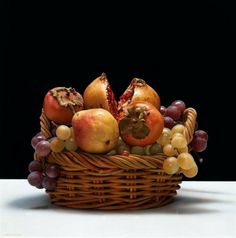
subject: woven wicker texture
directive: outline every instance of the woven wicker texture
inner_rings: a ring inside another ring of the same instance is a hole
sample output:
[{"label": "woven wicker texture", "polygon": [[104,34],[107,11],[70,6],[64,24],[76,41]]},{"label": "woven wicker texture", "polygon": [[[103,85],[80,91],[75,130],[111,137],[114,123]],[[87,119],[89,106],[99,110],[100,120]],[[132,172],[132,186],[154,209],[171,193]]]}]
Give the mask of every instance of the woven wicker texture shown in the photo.
[{"label": "woven wicker texture", "polygon": [[[136,210],[162,206],[171,202],[182,180],[182,174],[168,175],[162,169],[162,165],[166,156],[162,154],[154,155],[132,155],[127,156],[117,155],[111,156],[90,154],[82,152],[65,152],[61,153],[51,153],[47,159],[47,163],[59,164],[61,172],[57,182],[56,190],[48,193],[53,203],[61,206],[65,206],[74,208],[114,210],[117,209]],[[184,124],[185,128],[184,135],[189,143],[192,139],[197,115],[196,111],[192,108],[187,108],[184,113]],[[47,138],[52,136],[51,131],[56,125],[50,122],[42,111],[40,119],[41,130]],[[36,155],[34,159],[38,159]]]}]

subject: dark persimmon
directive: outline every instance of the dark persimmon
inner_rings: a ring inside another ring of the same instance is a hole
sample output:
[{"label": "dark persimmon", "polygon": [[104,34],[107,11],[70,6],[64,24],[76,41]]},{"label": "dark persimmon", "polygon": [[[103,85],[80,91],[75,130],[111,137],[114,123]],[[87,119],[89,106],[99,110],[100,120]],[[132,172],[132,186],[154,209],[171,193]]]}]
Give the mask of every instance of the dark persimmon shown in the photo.
[{"label": "dark persimmon", "polygon": [[134,102],[130,104],[123,108],[124,112],[123,118],[120,119],[119,124],[120,134],[123,140],[129,145],[135,146],[135,145],[139,146],[143,146],[148,145],[155,143],[162,133],[164,126],[164,121],[163,117],[159,111],[155,106],[150,103],[140,101],[142,102]]}]

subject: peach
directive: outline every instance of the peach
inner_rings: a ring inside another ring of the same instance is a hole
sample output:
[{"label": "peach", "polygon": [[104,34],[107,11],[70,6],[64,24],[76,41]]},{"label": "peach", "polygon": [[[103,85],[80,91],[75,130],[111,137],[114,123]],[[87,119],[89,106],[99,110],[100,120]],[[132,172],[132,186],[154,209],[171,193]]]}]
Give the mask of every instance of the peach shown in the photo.
[{"label": "peach", "polygon": [[72,121],[72,126],[74,131],[75,139],[76,144],[84,151],[90,153],[105,153],[115,148],[118,142],[119,134],[119,129],[118,124],[116,120],[111,113],[104,109],[98,108],[94,109],[89,109],[80,111],[74,114]]}]

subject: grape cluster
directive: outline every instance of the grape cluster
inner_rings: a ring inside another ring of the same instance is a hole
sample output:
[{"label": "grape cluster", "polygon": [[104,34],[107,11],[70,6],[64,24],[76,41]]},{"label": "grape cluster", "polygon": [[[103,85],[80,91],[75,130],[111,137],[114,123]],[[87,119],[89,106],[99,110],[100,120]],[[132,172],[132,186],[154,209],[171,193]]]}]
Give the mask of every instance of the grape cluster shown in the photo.
[{"label": "grape cluster", "polygon": [[32,147],[36,150],[35,151],[39,157],[44,157],[48,156],[51,151],[50,148],[50,144],[48,140],[46,138],[42,133],[43,132],[40,132],[34,136],[31,141],[31,143]]},{"label": "grape cluster", "polygon": [[120,155],[129,156],[129,154],[146,155],[154,155],[160,153],[162,153],[162,146],[158,143],[157,142],[153,144],[144,146],[130,146],[125,143],[120,137],[116,148],[107,153],[107,155],[116,155],[116,154]]},{"label": "grape cluster", "polygon": [[60,172],[59,168],[57,165],[53,164],[44,164],[44,159],[39,159],[41,160],[37,160],[31,161],[28,167],[28,169],[30,173],[27,178],[28,181],[30,185],[34,186],[40,189],[44,187],[47,191],[51,191],[55,190],[56,186],[56,178],[59,176]]},{"label": "grape cluster", "polygon": [[33,137],[31,141],[32,146],[35,150],[36,154],[40,157],[45,157],[49,155],[51,151],[57,153],[61,152],[65,149],[68,151],[75,151],[79,148],[78,147],[75,142],[73,129],[74,128],[63,125],[59,125],[53,132],[53,137],[47,140],[44,135],[40,132]]},{"label": "grape cluster", "polygon": [[39,160],[31,161],[28,168],[30,173],[27,178],[29,183],[33,186],[40,188],[44,188],[49,191],[55,190],[56,186],[56,179],[59,175],[60,171],[58,165],[45,163],[45,158],[52,152],[60,153],[64,150],[73,151],[77,151],[78,147],[75,143],[73,129],[69,127],[64,125],[60,125],[54,130],[52,132],[54,136],[48,139],[44,136],[42,132],[40,132],[33,137],[31,141],[31,144],[35,151]]},{"label": "grape cluster", "polygon": [[186,107],[185,103],[181,100],[176,100],[168,107],[161,106],[160,111],[164,117],[165,127],[161,136],[159,139],[159,143],[163,146],[163,153],[169,157],[164,161],[163,166],[164,171],[169,174],[174,174],[178,172],[182,172],[186,177],[194,177],[198,172],[198,168],[193,157],[189,152],[192,151],[196,152],[200,152],[204,151],[207,147],[208,135],[205,131],[201,130],[197,130],[198,125],[197,121],[196,123],[195,130],[192,142],[188,146],[186,139],[183,135],[184,129],[185,128],[182,124],[183,122],[181,121],[184,110],[185,111]]},{"label": "grape cluster", "polygon": [[194,177],[197,173],[198,169],[194,159],[190,153],[188,148],[187,141],[183,134],[184,129],[185,127],[181,124],[176,124],[171,130],[168,128],[164,128],[163,132],[160,138],[159,137],[159,142],[163,147],[163,152],[167,157],[164,161],[163,165],[163,169],[166,173],[171,175],[177,173],[177,172],[181,172],[187,177]]},{"label": "grape cluster", "polygon": [[59,125],[53,132],[54,136],[52,138],[48,139],[40,132],[33,137],[31,141],[32,148],[34,148],[39,160],[35,160],[30,163],[28,168],[30,173],[27,178],[29,183],[33,186],[40,188],[44,188],[49,191],[55,190],[56,185],[56,179],[59,175],[60,170],[58,166],[53,164],[45,164],[45,158],[52,152],[57,152],[55,153],[61,152],[65,149],[69,151],[76,151],[78,148],[74,140],[74,136],[73,129],[69,127],[64,125]]},{"label": "grape cluster", "polygon": [[165,106],[161,106],[160,109],[161,114],[164,116],[164,124],[166,128],[172,129],[174,125],[176,125],[179,120],[180,120],[183,113],[186,108],[186,107],[185,103],[181,100],[176,100],[171,103],[171,105],[166,108]]},{"label": "grape cluster", "polygon": [[61,126],[58,126],[55,132],[55,137],[52,137],[50,140],[50,147],[51,151],[56,152],[61,152],[65,149],[69,151],[75,151],[79,148],[78,147],[75,142],[73,129],[74,128],[63,125],[59,125]]}]

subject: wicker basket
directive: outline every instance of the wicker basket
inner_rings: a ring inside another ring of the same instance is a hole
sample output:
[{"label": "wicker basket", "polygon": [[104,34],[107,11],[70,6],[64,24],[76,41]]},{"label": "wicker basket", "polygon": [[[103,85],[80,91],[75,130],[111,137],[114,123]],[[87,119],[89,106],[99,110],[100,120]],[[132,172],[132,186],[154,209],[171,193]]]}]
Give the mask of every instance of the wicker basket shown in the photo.
[{"label": "wicker basket", "polygon": [[[74,208],[114,210],[118,209],[135,210],[162,206],[171,202],[182,180],[182,174],[169,175],[164,172],[162,168],[163,161],[167,157],[163,154],[153,155],[132,155],[127,156],[117,155],[111,156],[99,154],[93,154],[73,152],[52,153],[46,158],[47,162],[59,165],[61,170],[60,176],[57,180],[57,185],[55,191],[51,192],[47,191],[53,204]],[[184,134],[188,142],[192,140],[197,114],[193,108],[187,108],[184,113],[184,123],[185,129]],[[47,119],[43,111],[40,118],[41,130],[46,137],[50,139],[52,129],[55,125]],[[36,155],[35,153],[35,159],[38,159]]]}]

